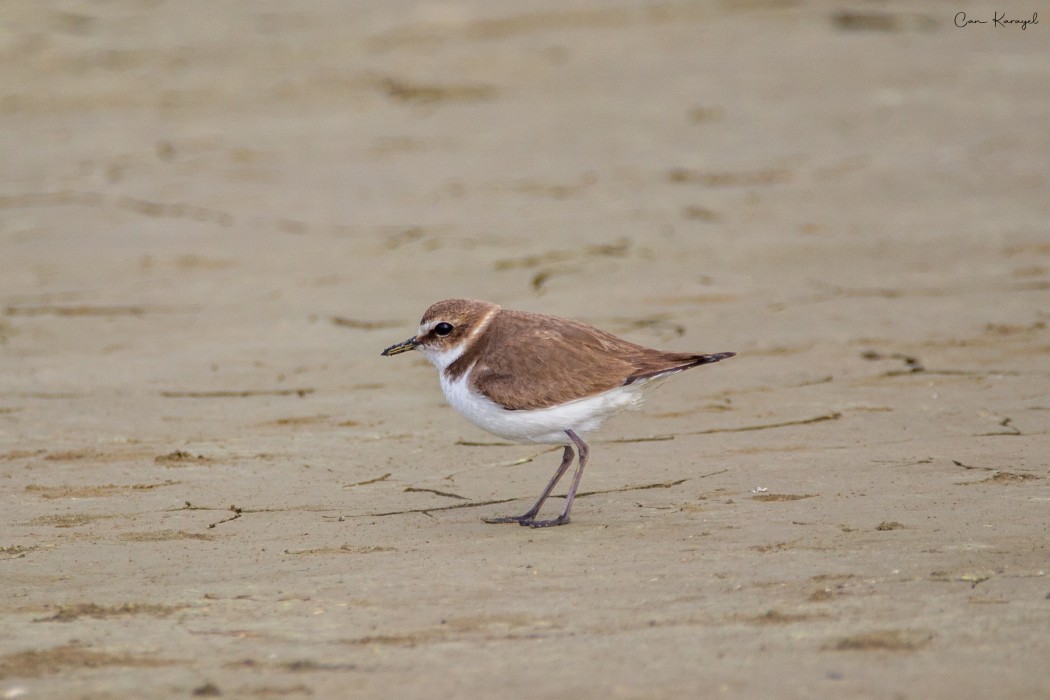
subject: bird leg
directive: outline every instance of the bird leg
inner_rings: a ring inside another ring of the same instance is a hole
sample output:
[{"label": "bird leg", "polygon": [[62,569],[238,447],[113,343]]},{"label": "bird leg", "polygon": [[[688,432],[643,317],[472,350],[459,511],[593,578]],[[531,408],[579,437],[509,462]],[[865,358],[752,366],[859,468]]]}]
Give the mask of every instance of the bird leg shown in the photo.
[{"label": "bird leg", "polygon": [[[579,463],[569,490],[566,496],[566,505],[561,515],[553,519],[540,521],[532,520],[523,520],[518,522],[522,525],[536,528],[563,525],[570,522],[569,514],[586,465],[589,453],[588,445],[571,429],[567,429],[565,432],[575,445],[579,456]],[[567,467],[567,460],[561,466],[557,475],[559,479],[561,474]],[[567,445],[566,450],[567,459],[571,459],[571,450]],[[545,499],[553,485],[552,483],[541,500]]]},{"label": "bird leg", "polygon": [[571,446],[564,446],[563,460],[536,503],[525,513],[519,516],[511,516],[482,519],[487,523],[506,523],[515,522],[525,525],[531,525],[542,506],[571,464],[575,456]]}]

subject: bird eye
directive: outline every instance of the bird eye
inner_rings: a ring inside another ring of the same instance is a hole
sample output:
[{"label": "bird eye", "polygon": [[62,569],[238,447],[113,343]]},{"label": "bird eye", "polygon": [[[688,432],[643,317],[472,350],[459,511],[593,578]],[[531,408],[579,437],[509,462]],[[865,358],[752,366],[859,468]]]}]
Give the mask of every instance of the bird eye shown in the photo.
[{"label": "bird eye", "polygon": [[443,337],[449,335],[454,329],[453,325],[446,322],[441,322],[436,325],[433,330],[437,336]]}]

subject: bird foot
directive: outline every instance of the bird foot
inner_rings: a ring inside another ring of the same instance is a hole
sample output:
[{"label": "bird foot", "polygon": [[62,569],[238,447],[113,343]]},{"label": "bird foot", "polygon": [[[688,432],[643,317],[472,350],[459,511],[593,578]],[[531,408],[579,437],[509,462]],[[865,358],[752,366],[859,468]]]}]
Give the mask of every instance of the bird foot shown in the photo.
[{"label": "bird foot", "polygon": [[527,513],[519,516],[508,516],[488,518],[482,518],[483,522],[491,524],[518,523],[522,525],[526,525],[534,521],[535,515]]},{"label": "bird foot", "polygon": [[538,520],[520,521],[519,525],[535,528],[540,528],[558,526],[567,524],[571,521],[567,515],[562,515],[556,518],[545,520]]},{"label": "bird foot", "polygon": [[491,524],[517,523],[521,526],[535,528],[540,528],[557,526],[566,524],[570,522],[569,517],[564,514],[556,518],[545,520],[535,520],[535,513],[527,513],[519,516],[508,516],[488,518],[482,518],[483,522]]}]

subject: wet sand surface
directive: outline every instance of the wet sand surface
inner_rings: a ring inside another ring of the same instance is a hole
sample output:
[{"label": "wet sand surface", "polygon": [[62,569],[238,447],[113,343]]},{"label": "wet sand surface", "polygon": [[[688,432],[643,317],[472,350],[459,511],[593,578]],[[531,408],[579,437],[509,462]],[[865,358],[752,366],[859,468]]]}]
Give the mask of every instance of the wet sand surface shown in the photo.
[{"label": "wet sand surface", "polygon": [[[988,20],[993,8],[975,4],[778,2],[354,3],[19,2],[0,5],[0,142],[0,698],[540,697],[1025,698],[1050,696],[1050,438],[1049,25],[954,27],[955,12]],[[410,335],[428,303],[460,295],[583,320],[649,346],[701,352],[738,351],[738,358],[679,375],[591,439],[591,461],[569,526],[544,530],[482,524],[481,518],[525,511],[559,462],[556,447],[507,445],[473,428],[444,403],[433,369],[418,355],[379,358],[379,350]],[[1015,4],[995,9],[1021,18],[1033,8]]]}]

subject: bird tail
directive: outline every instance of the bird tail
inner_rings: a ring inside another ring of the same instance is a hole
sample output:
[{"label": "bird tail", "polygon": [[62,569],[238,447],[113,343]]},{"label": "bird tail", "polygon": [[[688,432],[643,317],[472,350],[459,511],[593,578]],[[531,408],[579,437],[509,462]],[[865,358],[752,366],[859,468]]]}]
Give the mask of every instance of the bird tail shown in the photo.
[{"label": "bird tail", "polygon": [[684,356],[682,362],[648,371],[641,371],[632,375],[625,381],[625,386],[637,382],[654,379],[682,371],[697,366],[714,363],[735,356],[735,352],[721,352],[723,353],[706,354],[690,356]]},{"label": "bird tail", "polygon": [[736,352],[723,352],[719,353],[697,355],[694,359],[694,361],[685,366],[689,367],[713,363],[736,356]]}]

